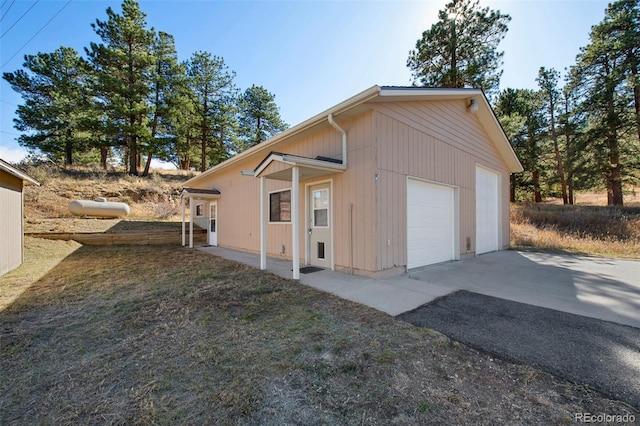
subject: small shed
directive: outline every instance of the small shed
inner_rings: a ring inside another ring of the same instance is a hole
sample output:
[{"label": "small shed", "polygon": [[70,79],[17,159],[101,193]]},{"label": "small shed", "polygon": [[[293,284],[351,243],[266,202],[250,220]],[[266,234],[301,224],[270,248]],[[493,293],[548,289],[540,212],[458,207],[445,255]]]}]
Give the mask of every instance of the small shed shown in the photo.
[{"label": "small shed", "polygon": [[293,278],[298,278],[300,264],[370,276],[402,273],[410,269],[508,248],[509,244],[509,175],[522,171],[522,167],[482,90],[374,86],[291,128],[184,182],[183,209],[189,204],[193,220],[216,224],[210,231],[209,244],[261,254],[261,268],[266,268],[267,256],[292,259]]},{"label": "small shed", "polygon": [[37,181],[25,173],[12,166],[4,160],[0,159],[0,242],[0,276],[19,266],[23,261],[23,233],[24,201],[23,191],[25,182],[37,185],[40,185]]}]

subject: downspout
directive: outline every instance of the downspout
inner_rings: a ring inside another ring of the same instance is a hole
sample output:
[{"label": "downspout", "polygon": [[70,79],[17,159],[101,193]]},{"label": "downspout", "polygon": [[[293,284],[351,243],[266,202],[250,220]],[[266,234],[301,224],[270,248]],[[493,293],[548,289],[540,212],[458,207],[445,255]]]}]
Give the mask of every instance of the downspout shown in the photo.
[{"label": "downspout", "polygon": [[342,137],[342,165],[346,167],[347,165],[347,135],[345,131],[333,120],[333,116],[330,112],[327,117],[330,125],[336,130],[341,133]]},{"label": "downspout", "polygon": [[[343,129],[333,120],[333,116],[330,112],[327,118],[330,125],[337,131],[341,133],[342,137],[342,164],[346,169],[347,163],[347,135],[344,129]],[[353,275],[353,203],[349,203],[349,265],[350,274]]]}]

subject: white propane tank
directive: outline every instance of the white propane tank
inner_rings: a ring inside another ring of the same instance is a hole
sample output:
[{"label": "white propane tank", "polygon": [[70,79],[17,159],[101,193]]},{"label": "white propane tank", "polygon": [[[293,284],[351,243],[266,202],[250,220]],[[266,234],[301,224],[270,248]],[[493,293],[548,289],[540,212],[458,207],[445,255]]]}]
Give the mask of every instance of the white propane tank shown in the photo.
[{"label": "white propane tank", "polygon": [[69,210],[72,214],[79,216],[117,217],[126,217],[130,212],[130,208],[126,203],[118,202],[109,202],[105,199],[101,197],[95,201],[85,200],[75,200],[70,203]]}]

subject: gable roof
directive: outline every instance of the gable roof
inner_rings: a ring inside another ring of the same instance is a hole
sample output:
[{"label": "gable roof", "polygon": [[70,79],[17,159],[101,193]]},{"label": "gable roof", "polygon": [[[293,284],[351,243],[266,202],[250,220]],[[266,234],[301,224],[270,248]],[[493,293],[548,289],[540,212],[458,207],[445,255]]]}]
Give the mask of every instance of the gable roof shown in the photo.
[{"label": "gable roof", "polygon": [[22,180],[39,186],[40,184],[38,181],[28,175],[24,172],[14,167],[10,164],[4,160],[0,159],[0,170],[3,170],[8,173]]},{"label": "gable roof", "polygon": [[482,89],[456,88],[435,88],[413,87],[381,86],[375,85],[360,93],[324,111],[297,125],[290,128],[268,140],[258,144],[188,180],[182,185],[191,185],[252,155],[261,152],[266,152],[267,156],[272,151],[277,151],[276,146],[280,143],[300,133],[322,124],[328,125],[327,118],[330,113],[334,117],[354,111],[360,106],[368,102],[439,100],[465,100],[476,99],[478,106],[477,117],[512,173],[521,172],[523,168],[487,99]]},{"label": "gable roof", "polygon": [[206,198],[218,198],[221,194],[219,190],[215,189],[210,189],[212,190],[207,189],[189,188],[184,188],[181,194],[182,199],[183,197],[190,196]]}]

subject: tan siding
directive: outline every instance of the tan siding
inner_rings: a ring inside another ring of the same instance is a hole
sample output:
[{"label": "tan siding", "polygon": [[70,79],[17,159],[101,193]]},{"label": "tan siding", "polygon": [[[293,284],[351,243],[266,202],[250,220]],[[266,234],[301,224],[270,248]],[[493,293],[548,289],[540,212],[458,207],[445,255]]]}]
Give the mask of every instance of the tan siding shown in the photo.
[{"label": "tan siding", "polygon": [[[342,121],[339,116],[335,118],[338,123],[348,133],[348,170],[343,173],[336,173],[310,180],[300,181],[300,204],[300,252],[302,260],[306,251],[305,232],[307,224],[305,214],[305,185],[315,181],[333,180],[334,258],[337,269],[349,269],[349,205],[353,203],[354,267],[357,271],[372,272],[376,271],[375,224],[375,199],[374,152],[372,146],[374,112],[368,112],[347,121]],[[254,155],[198,184],[198,188],[217,189],[222,193],[218,203],[218,245],[253,252],[259,252],[260,228],[259,179],[240,175],[241,170],[254,169],[265,157]],[[277,148],[278,152],[314,158],[318,156],[341,158],[342,152],[341,136],[332,127],[312,134],[296,137]],[[290,259],[291,253],[291,224],[268,224],[267,229],[267,251],[269,256],[279,257],[280,246],[285,245],[285,258]],[[267,179],[267,192],[291,187],[291,182],[272,180]],[[269,173],[291,167],[274,161],[265,172]]]},{"label": "tan siding", "polygon": [[[475,251],[475,164],[481,164],[500,173],[502,189],[502,243],[505,248],[509,243],[509,217],[508,188],[509,174],[506,166],[481,126],[476,116],[467,112],[464,101],[455,101],[384,103],[375,103],[377,130],[380,136],[377,147],[379,155],[377,161],[380,177],[378,183],[378,229],[381,235],[377,242],[378,259],[377,268],[381,270],[406,265],[406,177],[412,176],[457,187],[459,202],[459,256],[472,255]],[[471,239],[471,249],[467,250],[467,238]]]},{"label": "tan siding", "polygon": [[497,167],[505,167],[495,147],[491,144],[487,144],[487,137],[476,116],[467,112],[464,101],[453,101],[431,101],[376,104],[375,108],[380,112],[399,122],[403,123],[448,144],[473,155],[479,159],[490,163]]},{"label": "tan siding", "polygon": [[291,168],[291,165],[277,161],[272,161],[261,173],[261,175],[266,175]]},{"label": "tan siding", "polygon": [[22,180],[0,169],[0,242],[0,275],[1,275],[17,267],[22,263],[23,243],[22,225],[23,217],[23,200],[22,196],[23,184]]},{"label": "tan siding", "polygon": [[[509,174],[505,165],[475,116],[467,111],[463,100],[455,101],[387,103],[373,103],[370,110],[347,120],[337,116],[336,121],[348,134],[348,169],[343,173],[336,173],[300,182],[300,227],[298,231],[302,260],[306,251],[305,231],[308,225],[305,213],[306,187],[312,182],[331,180],[333,189],[333,209],[334,257],[336,269],[348,269],[350,265],[350,236],[353,235],[353,267],[356,272],[367,273],[406,266],[406,178],[411,176],[455,186],[460,208],[459,241],[460,256],[473,255],[475,247],[475,168],[478,163],[501,174],[503,226],[503,247],[509,244],[508,203]],[[218,207],[219,220],[218,243],[222,246],[255,252],[259,251],[260,222],[259,211],[259,179],[240,175],[241,169],[255,169],[266,154],[262,153],[249,157],[198,185],[202,188],[215,188],[221,191]],[[311,157],[321,156],[342,158],[341,135],[331,127],[319,131],[294,136],[276,148],[279,152]],[[291,257],[291,224],[269,224],[267,230],[267,249],[269,256],[279,256],[280,246],[285,245],[285,258]],[[267,191],[290,188],[291,182],[267,180]],[[289,167],[275,161],[265,169],[265,175]],[[353,229],[350,228],[350,206],[353,206]],[[466,239],[471,238],[471,250],[466,249]]]}]

